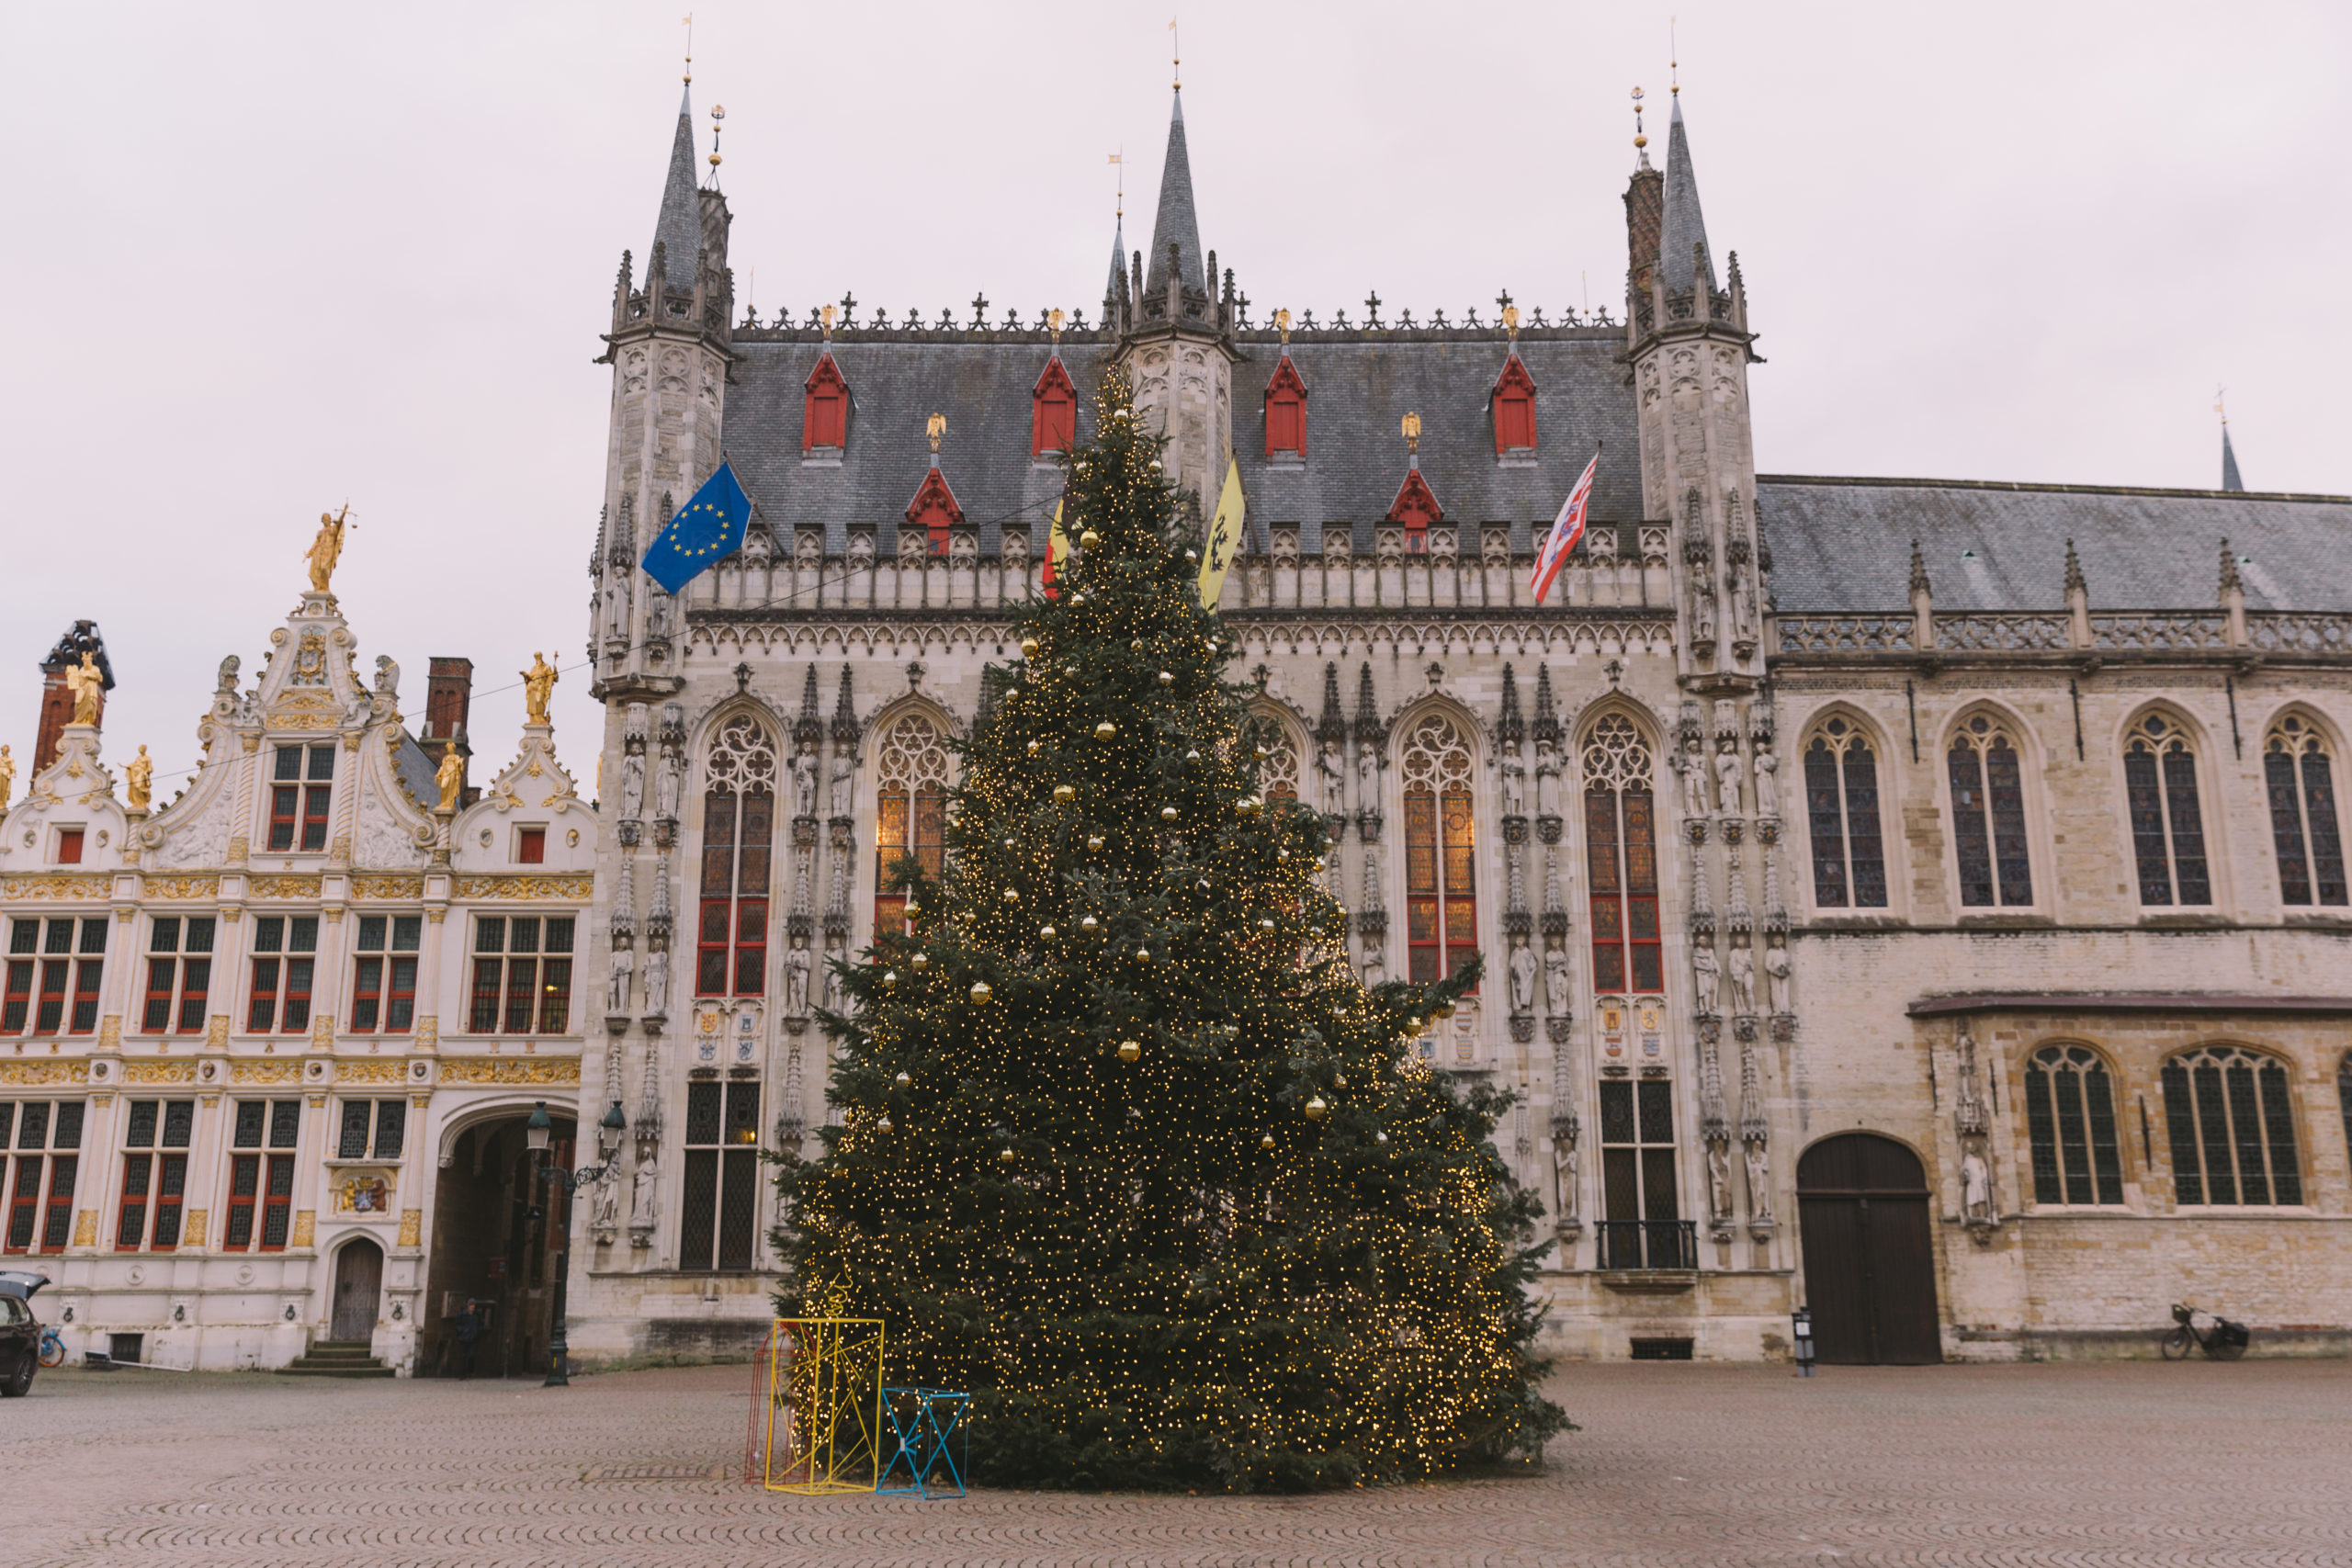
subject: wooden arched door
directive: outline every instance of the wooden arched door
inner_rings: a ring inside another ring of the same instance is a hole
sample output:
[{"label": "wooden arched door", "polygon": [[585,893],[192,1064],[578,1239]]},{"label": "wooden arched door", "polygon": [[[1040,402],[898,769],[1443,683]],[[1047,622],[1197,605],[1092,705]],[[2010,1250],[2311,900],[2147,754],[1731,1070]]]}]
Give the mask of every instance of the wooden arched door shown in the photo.
[{"label": "wooden arched door", "polygon": [[1798,1165],[1798,1195],[1807,1298],[1818,1361],[1839,1364],[1928,1363],[1941,1360],[1928,1185],[1917,1156],[1893,1140],[1862,1132],[1831,1136],[1804,1152]]},{"label": "wooden arched door", "polygon": [[362,1237],[347,1244],[338,1256],[334,1288],[330,1338],[339,1342],[369,1342],[378,1320],[383,1254],[375,1242]]}]

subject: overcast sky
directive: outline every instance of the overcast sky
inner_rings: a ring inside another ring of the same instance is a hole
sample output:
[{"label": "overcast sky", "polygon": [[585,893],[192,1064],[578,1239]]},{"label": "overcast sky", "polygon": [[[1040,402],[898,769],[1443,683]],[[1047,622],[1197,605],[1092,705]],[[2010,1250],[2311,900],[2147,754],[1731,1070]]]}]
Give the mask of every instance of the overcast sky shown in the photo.
[{"label": "overcast sky", "polygon": [[[1184,96],[1202,231],[1264,319],[1274,308],[1487,310],[1504,286],[1525,306],[1622,305],[1633,85],[1667,103],[1669,15],[1679,16],[1680,81],[1712,243],[1740,254],[1764,365],[1752,378],[1761,470],[2205,487],[2218,484],[2217,383],[2252,489],[2352,492],[2345,259],[2352,245],[2352,6],[2232,3],[1879,5],[1229,3],[1182,6]],[[266,6],[9,6],[0,19],[0,198],[8,219],[0,284],[13,325],[0,378],[7,615],[0,623],[0,734],[24,764],[34,737],[38,660],[77,615],[98,620],[118,677],[106,724],[110,758],[150,745],[161,798],[176,789],[223,653],[253,671],[304,581],[301,558],[322,508],[350,502],[356,518],[335,584],[368,668],[385,651],[404,667],[404,710],[421,717],[428,655],[473,657],[478,757],[511,756],[523,705],[514,677],[536,648],[560,655],[559,744],[587,782],[597,716],[585,693],[586,563],[603,486],[609,371],[594,364],[620,251],[648,249],[678,99],[684,4]],[[854,292],[862,308],[1098,308],[1114,217],[1113,151],[1126,152],[1130,247],[1146,244],[1169,115],[1168,4],[782,6],[709,0],[694,6],[695,120],[722,103],[736,275],[764,316]]]}]

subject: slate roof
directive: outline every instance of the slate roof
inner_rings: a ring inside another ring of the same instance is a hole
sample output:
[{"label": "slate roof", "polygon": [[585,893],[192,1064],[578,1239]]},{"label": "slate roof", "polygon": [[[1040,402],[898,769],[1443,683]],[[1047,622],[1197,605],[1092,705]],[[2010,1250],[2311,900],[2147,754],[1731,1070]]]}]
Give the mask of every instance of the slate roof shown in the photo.
[{"label": "slate roof", "polygon": [[[1669,293],[1690,290],[1696,268],[1694,247],[1707,244],[1702,209],[1678,92],[1674,98],[1670,122],[1659,253],[1660,277]],[[1710,291],[1716,287],[1711,250],[1706,253],[1705,277]]]},{"label": "slate roof", "polygon": [[1196,293],[1204,292],[1204,265],[1189,162],[1180,89],[1175,96],[1150,251],[1146,257],[1146,294],[1155,299],[1165,293],[1169,268],[1168,248],[1171,243],[1178,246],[1179,280],[1184,289]]},{"label": "slate roof", "polygon": [[[1302,547],[1319,551],[1326,524],[1351,525],[1355,547],[1367,551],[1407,470],[1400,420],[1408,410],[1422,416],[1421,472],[1453,524],[1511,523],[1516,548],[1527,549],[1530,525],[1548,525],[1599,441],[1606,441],[1590,513],[1596,525],[1640,520],[1640,480],[1634,405],[1619,359],[1623,328],[1539,329],[1521,334],[1517,352],[1535,381],[1539,448],[1533,461],[1498,461],[1487,399],[1508,352],[1505,334],[1493,329],[1329,330],[1294,336],[1288,352],[1308,388],[1305,464],[1267,462],[1261,395],[1281,355],[1275,333],[1251,329],[1236,335],[1245,357],[1234,366],[1233,435],[1258,546],[1273,522],[1300,524]],[[817,333],[793,328],[738,331],[726,418],[726,451],[763,517],[787,548],[794,529],[821,525],[829,555],[844,551],[850,526],[873,525],[886,555],[930,462],[924,423],[933,411],[947,416],[939,466],[978,533],[982,554],[995,554],[1003,526],[1028,526],[1035,559],[1062,486],[1058,468],[1031,460],[1031,392],[1052,351],[1046,334],[1025,329],[837,332],[831,347],[853,398],[847,447],[838,461],[803,462],[803,385],[824,346]],[[1064,334],[1060,355],[1080,398],[1080,437],[1092,433],[1091,401],[1107,350],[1092,333]]]},{"label": "slate roof", "polygon": [[695,284],[703,232],[695,164],[695,146],[688,85],[684,90],[657,221],[655,240],[665,244],[664,276],[670,288],[691,291]]},{"label": "slate roof", "polygon": [[2352,497],[1928,480],[1764,475],[1758,477],[1758,517],[1774,562],[1770,585],[1776,608],[1788,614],[1906,611],[1910,542],[1919,539],[1937,610],[2050,611],[2064,608],[2064,554],[2068,538],[2076,546],[2094,610],[2188,610],[2219,604],[2219,542],[2231,541],[2250,610],[2352,611]]}]

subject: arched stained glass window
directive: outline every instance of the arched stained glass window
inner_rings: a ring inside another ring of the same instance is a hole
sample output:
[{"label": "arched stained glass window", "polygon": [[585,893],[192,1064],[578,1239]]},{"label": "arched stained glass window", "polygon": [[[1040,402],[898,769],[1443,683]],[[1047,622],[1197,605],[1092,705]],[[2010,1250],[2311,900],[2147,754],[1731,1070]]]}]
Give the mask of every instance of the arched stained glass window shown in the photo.
[{"label": "arched stained glass window", "polygon": [[2151,906],[2203,906],[2211,903],[2210,875],[2202,833],[2195,759],[2187,733],[2175,722],[2162,714],[2150,714],[2134,726],[2127,739],[2124,756],[2128,805],[2142,903]]},{"label": "arched stained glass window", "polygon": [[1815,903],[1821,908],[1886,908],[1888,900],[1874,754],[1864,733],[1845,717],[1831,716],[1815,731],[1804,753],[1805,790],[1815,871]]},{"label": "arched stained glass window", "polygon": [[1622,713],[1603,716],[1588,733],[1581,750],[1595,988],[1598,993],[1657,992],[1663,989],[1652,754],[1637,728]]},{"label": "arched stained glass window", "polygon": [[901,929],[905,895],[888,886],[899,858],[910,856],[927,877],[937,877],[943,871],[946,795],[951,763],[939,726],[922,713],[909,713],[890,723],[876,743],[876,868],[874,931],[876,936]]},{"label": "arched stained glass window", "polygon": [[1405,807],[1408,977],[1419,983],[1441,978],[1477,953],[1473,754],[1452,721],[1442,715],[1430,714],[1419,720],[1406,739],[1401,753]]},{"label": "arched stained glass window", "polygon": [[707,771],[695,991],[700,996],[758,996],[763,993],[767,923],[771,897],[777,753],[768,731],[756,717],[741,714],[726,720],[711,750]]},{"label": "arched stained glass window", "polygon": [[2289,714],[2273,725],[2265,746],[2264,767],[2283,903],[2297,906],[2342,906],[2347,903],[2347,883],[2330,756],[2314,727],[2300,716]]},{"label": "arched stained glass window", "polygon": [[1984,714],[1970,717],[1951,739],[1947,757],[1962,902],[1964,907],[2023,906],[2033,902],[2027,836],[2023,785],[2018,752],[2008,732]]},{"label": "arched stained glass window", "polygon": [[2162,1069],[2162,1084],[2177,1199],[2183,1205],[2294,1205],[2303,1202],[2287,1071],[2278,1059],[2233,1047],[2208,1047],[2171,1058]]},{"label": "arched stained glass window", "polygon": [[2042,1204],[2119,1204],[2124,1200],[2111,1080],[2101,1057],[2086,1047],[2054,1044],[2037,1052],[2029,1061],[2025,1076],[2035,1201]]},{"label": "arched stained glass window", "polygon": [[1263,749],[1268,755],[1259,761],[1260,794],[1267,800],[1295,800],[1298,796],[1299,754],[1288,726],[1277,718],[1263,713],[1254,716],[1257,746]]}]

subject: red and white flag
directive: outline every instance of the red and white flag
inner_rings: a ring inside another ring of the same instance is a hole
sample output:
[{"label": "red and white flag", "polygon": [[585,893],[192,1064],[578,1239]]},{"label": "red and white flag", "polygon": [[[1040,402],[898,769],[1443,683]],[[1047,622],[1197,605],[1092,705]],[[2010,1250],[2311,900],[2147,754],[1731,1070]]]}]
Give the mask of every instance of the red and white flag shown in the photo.
[{"label": "red and white flag", "polygon": [[1585,469],[1565,502],[1536,557],[1531,584],[1535,601],[1541,604],[1562,563],[1585,532],[1589,497],[1597,468],[1600,448],[1597,443],[1595,455]]}]

